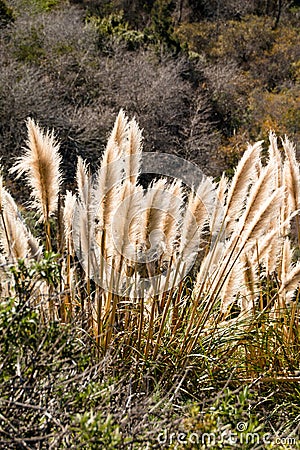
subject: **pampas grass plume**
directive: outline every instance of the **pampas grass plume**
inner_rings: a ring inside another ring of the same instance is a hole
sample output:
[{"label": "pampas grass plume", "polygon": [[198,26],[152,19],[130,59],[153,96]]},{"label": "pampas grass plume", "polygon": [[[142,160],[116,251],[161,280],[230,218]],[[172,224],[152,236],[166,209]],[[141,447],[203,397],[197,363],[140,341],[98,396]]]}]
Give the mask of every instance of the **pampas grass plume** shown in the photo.
[{"label": "pampas grass plume", "polygon": [[30,117],[27,121],[28,136],[27,147],[24,154],[18,160],[17,164],[10,169],[11,173],[17,172],[19,178],[25,172],[28,184],[32,187],[33,206],[39,210],[45,222],[49,220],[49,216],[57,209],[59,191],[62,179],[60,169],[61,157],[59,153],[59,146],[54,137],[54,133],[44,132]]}]

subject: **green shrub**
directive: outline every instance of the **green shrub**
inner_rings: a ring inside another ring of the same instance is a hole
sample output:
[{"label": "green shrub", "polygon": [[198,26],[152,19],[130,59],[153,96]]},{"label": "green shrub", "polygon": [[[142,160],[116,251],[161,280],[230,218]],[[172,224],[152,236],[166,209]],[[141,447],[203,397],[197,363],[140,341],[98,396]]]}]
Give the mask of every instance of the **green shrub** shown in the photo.
[{"label": "green shrub", "polygon": [[109,39],[113,41],[115,39],[120,42],[124,42],[129,50],[134,50],[147,41],[146,35],[142,32],[131,29],[128,22],[124,20],[124,15],[123,11],[119,11],[121,12],[111,14],[102,18],[95,16],[89,16],[86,21],[96,28],[98,34],[99,40],[99,45],[102,50],[107,46],[107,40]]},{"label": "green shrub", "polygon": [[22,35],[18,35],[14,42],[14,54],[16,58],[23,62],[40,64],[41,60],[46,56],[46,52],[43,43],[44,43],[43,28],[42,26],[37,27],[32,25],[29,30],[26,30],[26,34]]}]

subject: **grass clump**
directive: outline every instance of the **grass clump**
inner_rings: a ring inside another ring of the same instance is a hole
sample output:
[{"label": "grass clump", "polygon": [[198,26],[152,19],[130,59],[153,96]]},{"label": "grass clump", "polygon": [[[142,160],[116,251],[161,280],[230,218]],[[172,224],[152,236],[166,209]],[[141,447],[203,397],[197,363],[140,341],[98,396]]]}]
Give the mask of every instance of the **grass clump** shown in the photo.
[{"label": "grass clump", "polygon": [[[88,164],[79,157],[76,176],[77,191],[62,193],[59,148],[53,134],[43,131],[31,119],[27,122],[29,137],[26,150],[11,170],[25,175],[34,200],[31,205],[44,227],[42,237],[34,237],[23,220],[18,207],[4,186],[1,190],[1,199],[2,295],[2,308],[3,396],[2,431],[6,445],[55,442],[54,446],[83,448],[140,448],[162,444],[167,448],[181,448],[177,433],[190,433],[194,426],[201,435],[209,433],[220,440],[235,435],[244,439],[246,432],[260,442],[268,432],[270,449],[278,436],[289,437],[296,446],[296,423],[299,412],[293,390],[299,379],[299,262],[295,259],[294,248],[299,245],[299,166],[292,143],[285,137],[279,148],[276,136],[270,132],[268,153],[262,154],[262,142],[248,146],[230,181],[224,175],[218,183],[205,176],[191,190],[180,181],[158,178],[144,189],[140,183],[142,152],[142,134],[135,120],[129,120],[121,109],[96,172],[93,176]],[[278,386],[285,386],[291,411],[286,415]],[[266,399],[272,399],[269,406],[270,422],[264,423]],[[21,409],[28,419],[25,424],[16,413]],[[171,432],[177,441],[170,441]]]}]

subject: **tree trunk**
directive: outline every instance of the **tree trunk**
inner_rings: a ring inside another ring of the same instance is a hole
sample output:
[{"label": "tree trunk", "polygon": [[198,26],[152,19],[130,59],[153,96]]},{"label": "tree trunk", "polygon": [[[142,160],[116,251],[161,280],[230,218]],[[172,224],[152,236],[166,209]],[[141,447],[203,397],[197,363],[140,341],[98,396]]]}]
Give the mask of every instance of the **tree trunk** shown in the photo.
[{"label": "tree trunk", "polygon": [[282,0],[278,0],[278,8],[275,22],[273,28],[274,31],[277,27],[279,23],[280,18],[282,10]]}]

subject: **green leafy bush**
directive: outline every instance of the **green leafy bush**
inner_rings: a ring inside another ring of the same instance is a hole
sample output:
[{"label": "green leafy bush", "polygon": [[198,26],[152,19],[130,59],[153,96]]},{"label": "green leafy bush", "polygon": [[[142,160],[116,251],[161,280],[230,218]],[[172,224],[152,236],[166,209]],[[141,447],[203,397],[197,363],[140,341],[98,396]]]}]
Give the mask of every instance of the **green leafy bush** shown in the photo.
[{"label": "green leafy bush", "polygon": [[148,38],[145,33],[131,29],[128,22],[124,21],[124,15],[123,10],[117,13],[113,13],[108,16],[101,18],[96,16],[92,16],[88,17],[87,22],[96,28],[98,34],[99,42],[99,46],[102,51],[109,51],[109,49],[105,50],[108,45],[109,39],[113,41],[115,40],[126,43],[128,50],[133,50],[137,48],[146,42]]}]

